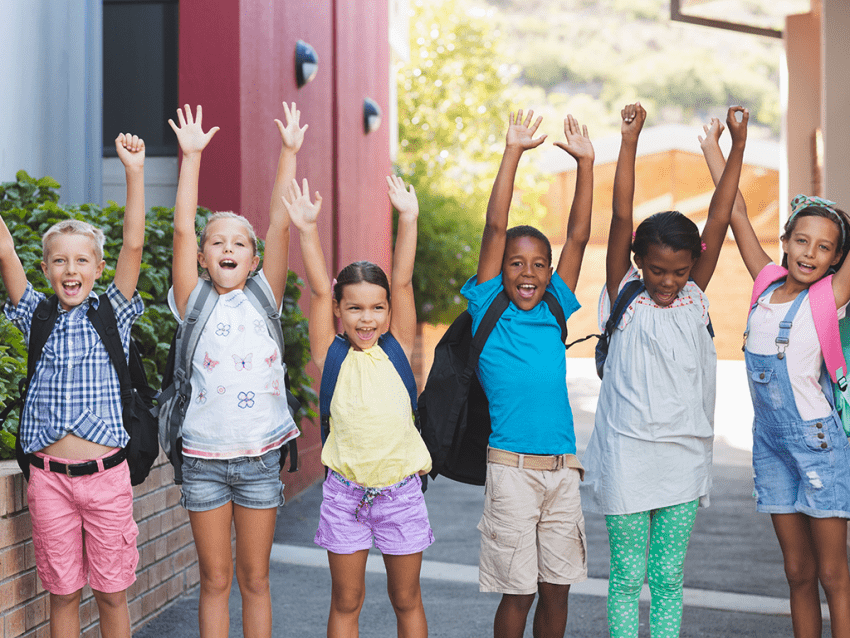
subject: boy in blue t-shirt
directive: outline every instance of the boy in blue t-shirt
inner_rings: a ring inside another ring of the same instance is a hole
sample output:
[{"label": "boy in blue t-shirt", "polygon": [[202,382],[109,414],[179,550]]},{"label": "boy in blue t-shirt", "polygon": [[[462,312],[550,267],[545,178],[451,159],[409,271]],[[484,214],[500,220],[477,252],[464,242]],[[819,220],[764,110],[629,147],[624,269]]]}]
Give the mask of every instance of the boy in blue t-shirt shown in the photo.
[{"label": "boy in blue t-shirt", "polygon": [[534,620],[535,638],[562,638],[566,628],[569,587],[587,578],[584,526],[578,487],[583,470],[576,456],[575,437],[566,384],[566,363],[560,327],[543,299],[546,289],[554,295],[568,318],[579,306],[574,294],[584,250],[589,239],[592,201],[594,151],[586,130],[570,115],[564,122],[566,141],[555,143],[575,158],[578,165],[575,194],[569,218],[566,242],[555,273],[552,269],[551,245],[541,232],[527,225],[506,229],[516,170],[522,153],[543,143],[545,136],[533,138],[542,118],[532,122],[533,111],[523,120],[521,109],[515,116],[511,113],[503,158],[489,202],[477,273],[461,288],[473,320],[473,334],[493,300],[503,288],[511,302],[489,337],[479,359],[478,375],[489,402],[492,426],[489,442],[484,514],[478,528],[482,534],[479,571],[480,591],[503,593],[494,623],[495,638],[521,638],[536,593],[541,594]]}]

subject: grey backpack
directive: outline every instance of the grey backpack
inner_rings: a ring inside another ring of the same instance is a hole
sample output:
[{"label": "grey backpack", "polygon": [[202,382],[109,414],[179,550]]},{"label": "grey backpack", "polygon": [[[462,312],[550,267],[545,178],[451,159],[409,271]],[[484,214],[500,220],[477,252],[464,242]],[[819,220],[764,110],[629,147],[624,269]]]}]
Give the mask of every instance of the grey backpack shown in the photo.
[{"label": "grey backpack", "polygon": [[[192,362],[199,339],[219,297],[209,280],[200,280],[202,285],[197,286],[189,297],[185,319],[177,328],[170,349],[158,405],[153,411],[158,418],[160,444],[174,469],[174,482],[182,485],[182,425],[190,402],[192,390],[191,385]],[[243,292],[265,320],[269,332],[276,342],[283,358],[284,342],[279,313],[273,300],[256,278],[247,279]],[[298,470],[297,444],[293,438],[281,451],[281,464],[282,468],[288,453],[290,457],[290,473]],[[289,375],[285,374],[286,396],[289,410],[293,419],[301,404],[290,391]]]}]

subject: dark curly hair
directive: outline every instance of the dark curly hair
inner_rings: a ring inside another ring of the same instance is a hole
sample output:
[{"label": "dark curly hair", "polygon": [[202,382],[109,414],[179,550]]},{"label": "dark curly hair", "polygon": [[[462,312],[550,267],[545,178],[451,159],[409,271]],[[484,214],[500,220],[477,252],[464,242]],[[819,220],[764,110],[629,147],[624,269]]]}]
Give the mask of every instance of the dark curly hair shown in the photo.
[{"label": "dark curly hair", "polygon": [[694,259],[698,259],[702,251],[702,242],[698,227],[694,222],[678,211],[667,211],[654,214],[642,221],[638,226],[633,239],[631,249],[637,256],[646,257],[650,245],[658,245],[667,246],[675,251],[684,250],[689,251]]},{"label": "dark curly hair", "polygon": [[546,246],[549,264],[552,262],[552,253],[551,244],[548,238],[539,230],[529,225],[520,225],[508,229],[506,233],[506,242],[521,237],[529,237],[540,240]]}]

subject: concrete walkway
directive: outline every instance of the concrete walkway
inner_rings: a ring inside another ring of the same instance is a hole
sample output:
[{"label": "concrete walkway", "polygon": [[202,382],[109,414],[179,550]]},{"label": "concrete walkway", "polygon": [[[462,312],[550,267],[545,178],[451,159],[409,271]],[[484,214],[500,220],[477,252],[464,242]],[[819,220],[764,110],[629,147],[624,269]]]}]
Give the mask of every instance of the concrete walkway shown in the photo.
[{"label": "concrete walkway", "polygon": [[[791,627],[785,580],[780,551],[768,516],[754,512],[750,460],[747,450],[752,411],[740,362],[721,362],[718,372],[717,438],[711,508],[699,511],[685,566],[685,607],[681,635],[704,638],[738,636],[791,636]],[[463,485],[442,478],[432,482],[425,496],[437,542],[423,554],[422,589],[431,636],[478,637],[490,636],[499,595],[478,593],[477,568],[479,533],[476,528],[483,506],[483,488]],[[330,595],[330,576],[325,552],[313,544],[322,490],[317,484],[290,501],[279,514],[271,567],[275,636],[324,636]],[[586,521],[589,551],[589,580],[572,588],[567,636],[607,636],[606,600],[609,559],[604,517],[588,514]],[[395,619],[386,594],[386,579],[380,555],[376,551],[367,564],[367,594],[360,625],[362,638],[395,636]],[[571,402],[574,407],[579,448],[583,451],[591,432],[598,385],[591,360],[569,360]],[[184,597],[135,634],[136,638],[182,638],[197,635],[197,591]],[[241,611],[238,589],[235,585],[231,597],[231,636],[241,636]],[[648,636],[648,591],[643,593],[640,637]],[[526,636],[531,637],[530,621]]]}]

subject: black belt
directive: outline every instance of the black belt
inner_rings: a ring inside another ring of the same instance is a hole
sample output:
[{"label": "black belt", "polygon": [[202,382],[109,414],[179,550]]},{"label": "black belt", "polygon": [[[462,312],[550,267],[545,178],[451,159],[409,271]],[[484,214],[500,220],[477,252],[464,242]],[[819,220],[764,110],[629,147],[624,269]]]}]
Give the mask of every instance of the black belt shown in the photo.
[{"label": "black belt", "polygon": [[[33,454],[28,455],[30,463],[34,466],[40,469],[62,474],[72,477],[83,476],[93,474],[101,470],[96,459],[80,463],[68,464],[50,460],[45,468],[44,458]],[[126,457],[126,449],[121,449],[116,453],[101,460],[102,466],[104,470],[112,468],[120,464]]]}]

